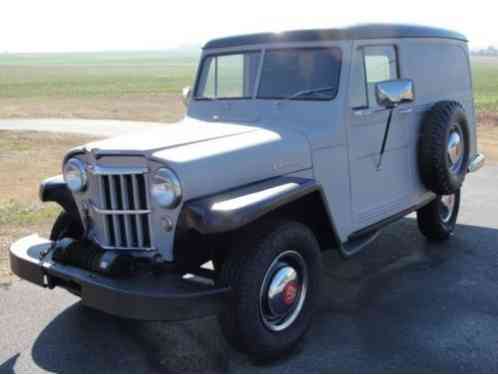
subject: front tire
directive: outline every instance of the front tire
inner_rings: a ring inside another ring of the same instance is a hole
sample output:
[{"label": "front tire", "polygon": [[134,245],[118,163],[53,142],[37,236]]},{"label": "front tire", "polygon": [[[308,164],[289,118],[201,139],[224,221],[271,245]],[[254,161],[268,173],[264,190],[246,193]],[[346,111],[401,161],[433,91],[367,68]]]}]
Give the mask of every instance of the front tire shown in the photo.
[{"label": "front tire", "polygon": [[246,231],[238,242],[242,245],[228,254],[220,274],[220,282],[233,289],[234,297],[232,303],[219,317],[222,330],[226,338],[236,349],[258,357],[272,357],[287,351],[305,334],[310,325],[313,313],[318,302],[321,273],[321,256],[318,243],[312,231],[303,224],[289,221],[267,221]]},{"label": "front tire", "polygon": [[461,193],[459,189],[457,192],[451,195],[437,196],[431,203],[417,211],[417,220],[420,231],[429,239],[435,241],[443,241],[448,239],[453,233],[455,229],[459,211]]}]

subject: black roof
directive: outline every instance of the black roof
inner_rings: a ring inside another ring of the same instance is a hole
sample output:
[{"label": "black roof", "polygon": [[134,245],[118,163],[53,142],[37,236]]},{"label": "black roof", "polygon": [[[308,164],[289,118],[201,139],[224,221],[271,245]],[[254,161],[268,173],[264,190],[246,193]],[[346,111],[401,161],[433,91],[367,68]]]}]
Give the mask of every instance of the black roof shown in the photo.
[{"label": "black roof", "polygon": [[467,41],[465,36],[456,32],[444,29],[413,25],[391,24],[363,24],[342,28],[287,31],[280,33],[263,33],[235,36],[217,39],[212,40],[205,44],[204,49],[222,48],[263,44],[279,43],[284,42],[305,42],[324,41],[347,40],[372,39],[409,38],[436,38],[451,39]]}]

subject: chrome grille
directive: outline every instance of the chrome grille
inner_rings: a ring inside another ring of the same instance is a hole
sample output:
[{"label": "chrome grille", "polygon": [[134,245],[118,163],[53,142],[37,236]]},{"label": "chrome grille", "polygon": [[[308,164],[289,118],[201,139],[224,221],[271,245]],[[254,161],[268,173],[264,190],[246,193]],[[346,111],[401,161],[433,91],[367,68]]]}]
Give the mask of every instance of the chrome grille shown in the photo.
[{"label": "chrome grille", "polygon": [[126,171],[121,168],[95,169],[100,195],[100,207],[95,209],[103,218],[105,243],[101,245],[107,248],[120,249],[148,249],[152,248],[150,213],[150,206],[147,193],[148,189],[144,171],[132,170]]}]

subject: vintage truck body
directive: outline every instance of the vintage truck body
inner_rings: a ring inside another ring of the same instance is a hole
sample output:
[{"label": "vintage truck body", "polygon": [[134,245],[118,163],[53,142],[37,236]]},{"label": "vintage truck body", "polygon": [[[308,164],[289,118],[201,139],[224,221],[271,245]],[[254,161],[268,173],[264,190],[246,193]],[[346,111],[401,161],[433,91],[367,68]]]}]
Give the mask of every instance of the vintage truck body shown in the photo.
[{"label": "vintage truck body", "polygon": [[[247,233],[262,223],[286,220],[306,225],[321,249],[336,249],[347,258],[365,247],[385,225],[417,210],[422,232],[431,239],[446,239],[453,230],[460,198],[459,189],[467,173],[481,168],[485,157],[477,152],[474,107],[468,48],[465,37],[452,31],[409,25],[363,25],[341,29],[296,31],[276,34],[267,33],[212,40],[204,46],[194,89],[186,94],[188,110],[183,121],[144,133],[95,142],[69,151],[64,161],[65,178],[59,175],[42,183],[39,195],[43,201],[56,201],[64,208],[66,229],[79,223],[81,235],[74,241],[56,233],[51,241],[34,236],[20,240],[11,247],[12,270],[21,277],[44,286],[61,286],[79,295],[87,305],[121,316],[142,319],[184,319],[226,311],[238,298],[238,285],[246,279],[234,280],[223,267],[236,269],[239,274],[247,271],[229,257],[245,248]],[[258,279],[257,272],[251,271],[261,296],[258,327],[252,325],[254,344],[243,331],[227,335],[231,341],[243,340],[245,351],[258,353],[257,343],[265,342],[265,352],[279,352],[303,335],[304,327],[297,327],[311,296],[315,258],[276,251],[281,267],[268,264]],[[212,259],[215,271],[199,267]],[[283,300],[274,305],[275,295]],[[73,257],[70,252],[87,254]]]}]

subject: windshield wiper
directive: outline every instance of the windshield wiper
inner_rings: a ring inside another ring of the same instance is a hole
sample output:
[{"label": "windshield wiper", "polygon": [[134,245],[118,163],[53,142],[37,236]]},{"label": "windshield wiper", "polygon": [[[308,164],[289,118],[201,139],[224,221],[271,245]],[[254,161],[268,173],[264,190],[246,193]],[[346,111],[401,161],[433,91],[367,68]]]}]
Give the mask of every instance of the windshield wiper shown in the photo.
[{"label": "windshield wiper", "polygon": [[335,86],[329,86],[325,87],[317,88],[312,89],[302,90],[295,93],[290,96],[283,98],[283,100],[291,100],[301,96],[324,92],[328,91],[335,90]]},{"label": "windshield wiper", "polygon": [[200,96],[196,97],[193,99],[198,100],[211,101],[215,101],[220,100],[216,97]]}]

